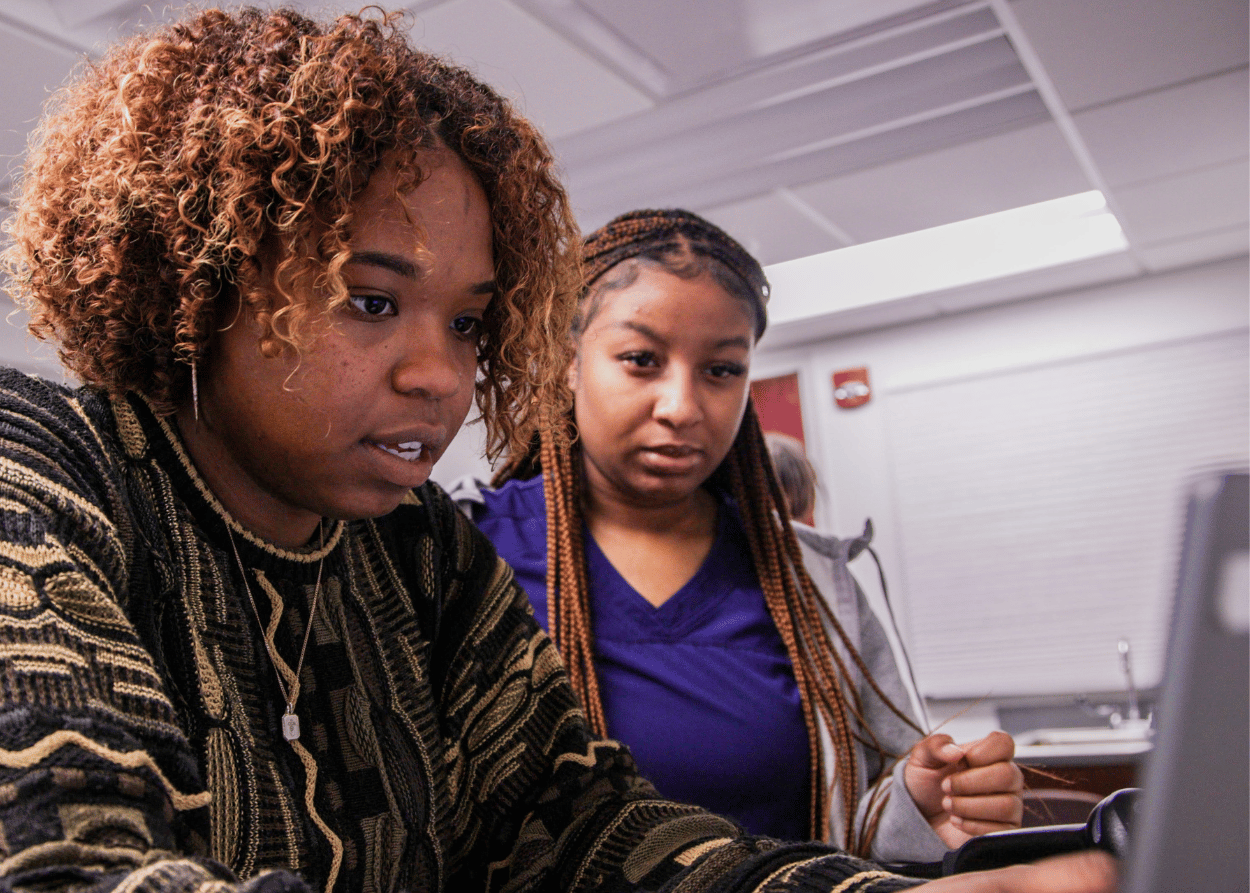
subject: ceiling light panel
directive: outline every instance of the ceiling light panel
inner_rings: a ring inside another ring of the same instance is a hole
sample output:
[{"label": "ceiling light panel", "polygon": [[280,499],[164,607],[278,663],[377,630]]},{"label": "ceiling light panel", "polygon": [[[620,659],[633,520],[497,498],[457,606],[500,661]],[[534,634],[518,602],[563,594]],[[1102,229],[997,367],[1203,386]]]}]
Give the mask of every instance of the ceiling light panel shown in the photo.
[{"label": "ceiling light panel", "polygon": [[[772,287],[769,316],[777,324],[939,292],[1123,251],[1128,246],[1116,218],[1107,210],[1104,197],[1097,190],[1082,193],[878,241],[864,243],[769,267],[767,271]],[[839,283],[832,292],[828,283]]]}]

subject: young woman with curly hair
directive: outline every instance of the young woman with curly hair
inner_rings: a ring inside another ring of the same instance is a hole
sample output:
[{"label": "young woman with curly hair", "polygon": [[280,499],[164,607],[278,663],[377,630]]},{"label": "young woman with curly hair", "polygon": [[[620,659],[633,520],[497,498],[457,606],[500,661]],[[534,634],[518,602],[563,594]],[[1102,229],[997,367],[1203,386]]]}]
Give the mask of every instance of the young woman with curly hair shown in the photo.
[{"label": "young woman with curly hair", "polygon": [[754,345],[766,326],[767,281],[757,261],[723,231],[689,211],[671,210],[625,213],[589,237],[584,248],[588,284],[572,331],[577,351],[569,373],[573,409],[497,475],[495,491],[459,482],[451,491],[514,568],[542,623],[548,623],[595,730],[628,743],[642,771],[665,795],[735,817],[753,832],[784,838],[827,837],[853,851],[891,860],[935,860],[974,835],[1019,825],[1021,772],[1012,762],[1012,739],[1000,732],[961,748],[940,733],[924,739],[883,629],[845,565],[852,545],[788,523],[790,512],[749,399],[748,376]]},{"label": "young woman with curly hair", "polygon": [[[206,11],[118,46],[59,94],[34,141],[11,226],[10,288],[84,385],[76,390],[9,371],[0,373],[0,890],[373,891],[644,889],[754,891],[784,871],[789,885],[885,890],[911,885],[836,851],[744,837],[730,821],[659,798],[621,747],[591,734],[557,655],[496,552],[427,476],[476,397],[495,447],[524,444],[537,410],[558,401],[567,356],[559,338],[573,313],[576,233],[546,145],[509,105],[465,72],[413,49],[382,13],[318,23],[292,11]],[[1090,884],[1108,884],[1107,864],[1078,863]]]}]

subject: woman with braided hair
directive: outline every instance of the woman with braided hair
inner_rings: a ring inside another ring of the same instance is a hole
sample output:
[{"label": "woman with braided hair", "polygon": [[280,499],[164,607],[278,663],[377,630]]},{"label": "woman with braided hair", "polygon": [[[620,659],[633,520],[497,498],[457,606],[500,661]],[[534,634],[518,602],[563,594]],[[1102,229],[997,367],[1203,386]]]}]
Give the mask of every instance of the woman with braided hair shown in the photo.
[{"label": "woman with braided hair", "polygon": [[568,372],[573,410],[542,429],[528,453],[512,456],[488,491],[460,483],[452,491],[518,574],[540,621],[548,624],[595,731],[628,743],[644,774],[666,795],[733,816],[755,833],[831,840],[851,850],[885,859],[933,859],[973,835],[1019,825],[1021,773],[1011,761],[1014,744],[1001,732],[960,748],[944,735],[922,736],[883,630],[846,568],[848,543],[796,539],[749,397],[747,377],[755,342],[764,330],[767,284],[760,265],[727,234],[691,212],[637,211],[617,218],[587,239],[584,252],[587,283],[573,327],[576,355]]}]

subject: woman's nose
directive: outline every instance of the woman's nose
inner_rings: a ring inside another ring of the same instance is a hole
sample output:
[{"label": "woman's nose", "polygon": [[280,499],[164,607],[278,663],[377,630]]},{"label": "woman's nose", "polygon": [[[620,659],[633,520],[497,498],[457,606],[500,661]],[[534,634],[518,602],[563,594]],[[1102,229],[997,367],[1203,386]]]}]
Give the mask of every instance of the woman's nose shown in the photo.
[{"label": "woman's nose", "polygon": [[457,394],[462,386],[465,375],[462,345],[449,343],[453,339],[443,336],[432,336],[428,334],[410,337],[403,346],[403,351],[392,368],[392,385],[398,393],[420,395],[433,400],[447,399]]},{"label": "woman's nose", "polygon": [[659,388],[654,413],[656,418],[675,427],[684,427],[702,420],[702,409],[696,387],[687,375],[675,372],[664,377],[658,384]]}]

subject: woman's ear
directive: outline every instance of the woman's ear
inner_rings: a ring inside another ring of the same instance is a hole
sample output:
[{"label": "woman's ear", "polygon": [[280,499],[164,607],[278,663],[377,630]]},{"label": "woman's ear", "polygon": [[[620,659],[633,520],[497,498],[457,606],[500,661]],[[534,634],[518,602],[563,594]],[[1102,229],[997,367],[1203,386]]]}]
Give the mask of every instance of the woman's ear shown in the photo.
[{"label": "woman's ear", "polygon": [[570,391],[576,391],[578,379],[577,373],[578,361],[577,354],[570,359],[566,372],[566,382]]}]

